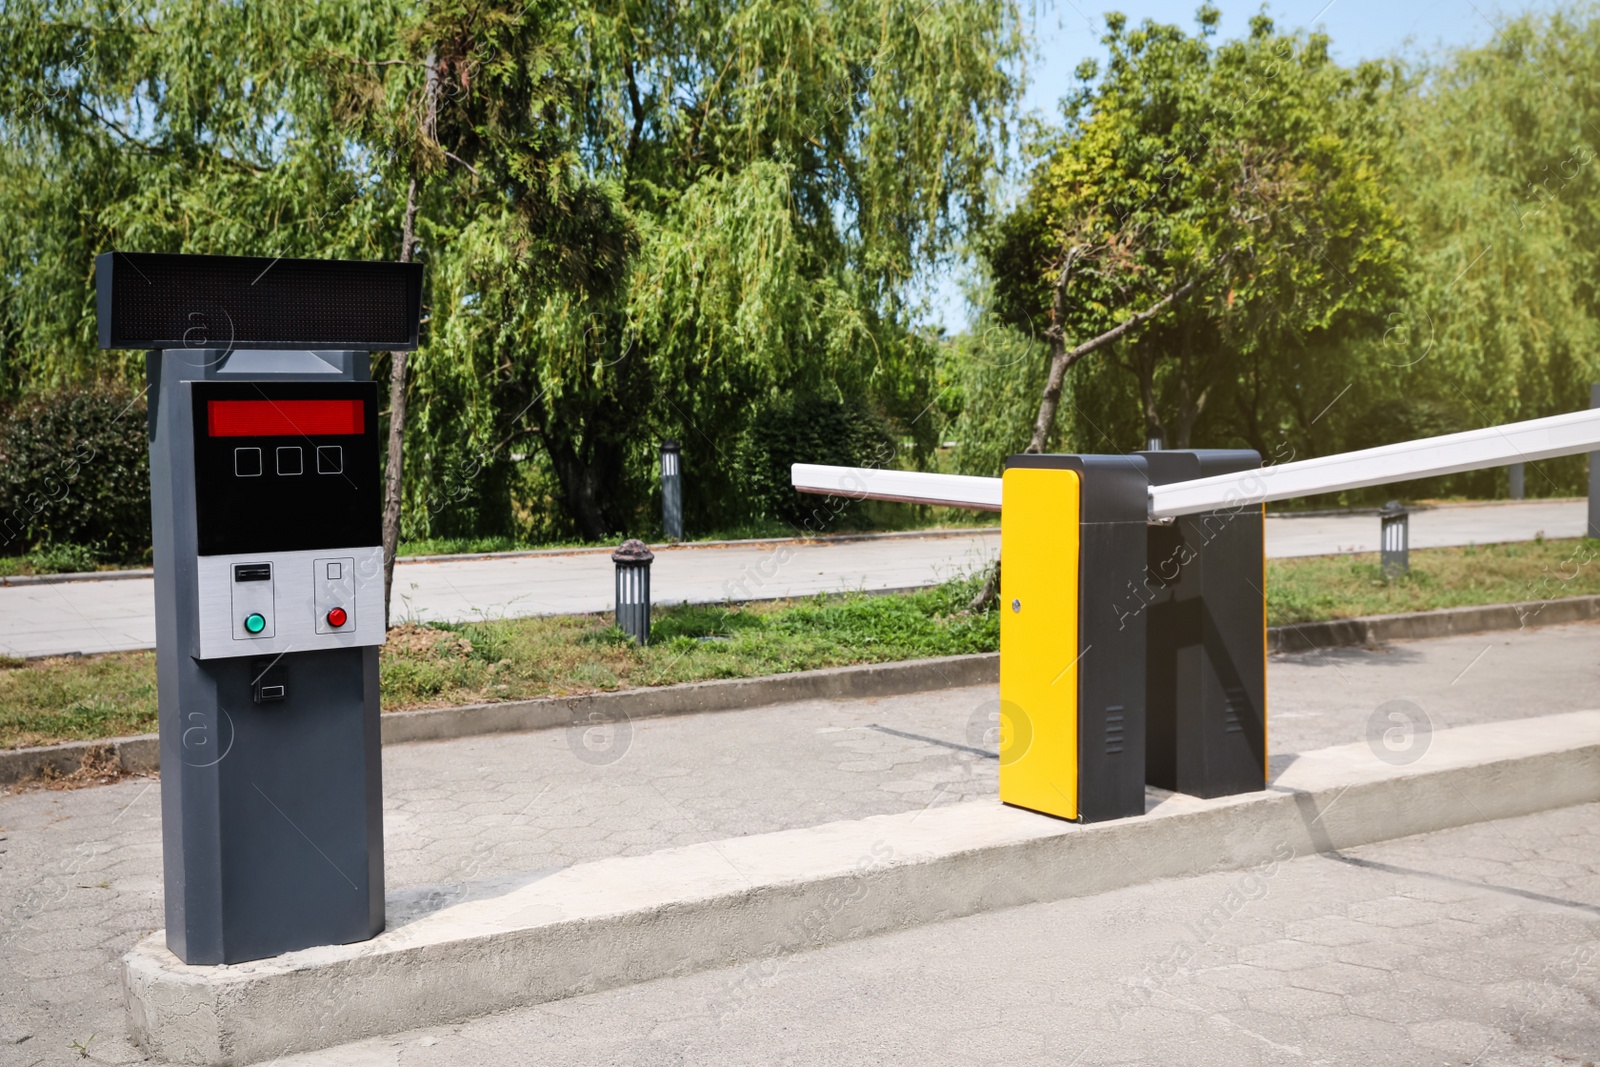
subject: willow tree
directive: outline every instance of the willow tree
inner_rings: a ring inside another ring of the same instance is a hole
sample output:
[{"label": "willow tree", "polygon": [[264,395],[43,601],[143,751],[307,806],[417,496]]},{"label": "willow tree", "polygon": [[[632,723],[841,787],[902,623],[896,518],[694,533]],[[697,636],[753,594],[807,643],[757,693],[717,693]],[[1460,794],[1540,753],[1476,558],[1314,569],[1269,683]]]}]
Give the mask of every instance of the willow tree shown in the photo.
[{"label": "willow tree", "polygon": [[[434,402],[414,427],[420,439],[460,441],[454,462],[484,479],[510,454],[543,453],[579,530],[591,538],[624,527],[655,441],[665,434],[686,440],[690,479],[737,494],[729,446],[755,402],[778,389],[871,393],[889,410],[913,413],[928,380],[928,352],[910,328],[909,288],[984,211],[1017,90],[1014,69],[1022,45],[1016,11],[1007,0],[971,0],[931,6],[900,0],[661,4],[610,0],[577,11],[541,3],[432,9],[414,39],[413,54],[436,48],[450,88],[437,115],[438,171],[450,175],[449,230],[424,218],[424,256],[434,264],[431,339],[416,361],[417,388]],[[379,111],[392,71],[375,69],[346,95]]]},{"label": "willow tree", "polygon": [[91,273],[95,254],[113,248],[153,251],[376,258],[394,254],[398,229],[395,206],[377,158],[339,133],[313,56],[333,46],[367,53],[392,37],[399,8],[376,1],[357,7],[334,3],[220,5],[190,0],[144,5],[101,4],[87,0],[17,0],[0,7],[0,48],[8,68],[0,84],[0,390],[9,393],[95,375],[107,362],[96,352]]},{"label": "willow tree", "polygon": [[128,9],[86,0],[19,0],[0,11],[8,74],[0,93],[5,148],[0,153],[0,370],[13,390],[93,368],[89,263],[103,249],[395,258],[409,219],[417,257],[427,264],[424,344],[410,361],[405,522],[410,533],[481,532],[504,520],[514,457],[545,457],[577,529],[592,537],[626,526],[659,435],[684,437],[701,480],[737,494],[723,452],[758,400],[784,388],[871,394],[891,413],[915,411],[927,382],[927,348],[911,330],[910,283],[982,216],[1016,94],[1022,32],[1010,0],[968,0],[928,6],[906,0],[779,0],[750,4],[400,2],[229,4],[168,0]]},{"label": "willow tree", "polygon": [[[1395,180],[1417,263],[1410,285],[1385,306],[1385,331],[1358,351],[1370,373],[1357,386],[1342,429],[1348,440],[1386,441],[1550,415],[1588,406],[1590,382],[1600,381],[1600,109],[1591,73],[1600,63],[1600,5],[1581,2],[1562,13],[1511,19],[1487,45],[1443,53],[1418,70],[1418,89],[1398,116],[1400,150]],[[1583,492],[1583,460],[1577,457],[1538,464],[1528,474],[1529,493],[1550,495]],[[1427,490],[1485,495],[1506,491],[1498,471],[1457,475]]]}]

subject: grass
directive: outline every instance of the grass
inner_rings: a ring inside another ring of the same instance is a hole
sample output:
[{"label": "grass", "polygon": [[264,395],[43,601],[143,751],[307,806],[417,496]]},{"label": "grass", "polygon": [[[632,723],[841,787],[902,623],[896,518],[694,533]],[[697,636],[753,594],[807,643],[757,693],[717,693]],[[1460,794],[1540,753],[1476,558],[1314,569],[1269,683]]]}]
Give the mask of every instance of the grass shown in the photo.
[{"label": "grass", "polygon": [[41,547],[23,555],[0,556],[0,576],[7,577],[26,575],[92,572],[98,570],[149,567],[149,559],[125,560],[113,558],[97,546],[58,544]]},{"label": "grass", "polygon": [[[879,596],[856,594],[724,607],[680,606],[656,611],[649,647],[636,648],[606,615],[543,617],[431,626],[409,623],[392,630],[380,656],[382,706],[390,711],[771,674],[835,666],[990,651],[998,644],[998,617],[992,612],[973,615],[965,610],[977,584],[967,580],[906,594]],[[0,659],[0,749],[154,731],[156,720],[154,653],[143,652],[29,661]]]},{"label": "grass", "polygon": [[[407,624],[393,630],[381,656],[382,701],[386,711],[549,696],[995,650],[999,618],[992,612],[974,615],[966,610],[975,582],[961,581],[908,594],[876,596],[857,594],[725,607],[674,607],[656,612],[650,647],[636,648],[603,616],[561,616],[433,626]],[[1408,575],[1385,580],[1373,555],[1272,560],[1268,563],[1269,625],[1600,593],[1600,542],[1569,540],[1413,551]],[[153,653],[145,652],[26,662],[0,659],[0,748],[151,732],[157,719]]]},{"label": "grass", "polygon": [[1375,554],[1268,560],[1268,622],[1272,625],[1487,604],[1545,600],[1600,593],[1600,540],[1537,540],[1532,542],[1411,551],[1409,572],[1390,581],[1384,577]]}]

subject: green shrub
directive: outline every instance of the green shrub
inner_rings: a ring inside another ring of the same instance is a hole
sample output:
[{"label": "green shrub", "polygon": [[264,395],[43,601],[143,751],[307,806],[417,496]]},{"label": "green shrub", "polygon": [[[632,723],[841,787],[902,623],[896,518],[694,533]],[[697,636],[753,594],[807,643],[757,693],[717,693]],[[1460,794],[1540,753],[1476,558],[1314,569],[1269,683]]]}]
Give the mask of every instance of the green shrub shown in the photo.
[{"label": "green shrub", "polygon": [[765,516],[819,532],[816,522],[806,525],[822,498],[796,493],[792,487],[791,465],[796,462],[857,467],[887,467],[896,452],[886,422],[864,402],[791,394],[758,407],[737,446],[736,463],[753,504]]},{"label": "green shrub", "polygon": [[94,546],[67,544],[46,544],[27,557],[35,573],[48,574],[81,573],[95,570],[105,554]]},{"label": "green shrub", "polygon": [[93,550],[76,549],[77,559],[56,561],[76,566],[98,554],[110,562],[142,560],[150,545],[149,471],[145,404],[139,396],[119,387],[73,388],[19,402],[0,416],[0,554],[15,555],[52,545],[57,556],[68,546],[96,546]]}]

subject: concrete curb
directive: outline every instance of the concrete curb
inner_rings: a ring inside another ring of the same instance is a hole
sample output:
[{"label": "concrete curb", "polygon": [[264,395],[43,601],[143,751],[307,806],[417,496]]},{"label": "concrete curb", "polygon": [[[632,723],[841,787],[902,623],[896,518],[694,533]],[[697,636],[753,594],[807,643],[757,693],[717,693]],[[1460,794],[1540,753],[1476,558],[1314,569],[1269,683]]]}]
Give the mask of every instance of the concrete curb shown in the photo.
[{"label": "concrete curb", "polygon": [[146,569],[99,571],[93,572],[70,572],[55,574],[0,576],[0,587],[57,584],[72,582],[88,582],[129,580],[153,577],[153,569]]},{"label": "concrete curb", "polygon": [[158,734],[145,734],[104,740],[72,742],[54,745],[0,751],[0,788],[45,777],[47,771],[54,777],[62,777],[84,768],[114,759],[122,772],[128,774],[151,774],[159,771],[159,753]]},{"label": "concrete curb", "polygon": [[580,723],[728,711],[801,700],[861,699],[998,682],[998,654],[989,653],[805,671],[745,679],[731,679],[589,694],[579,696],[388,713],[382,717],[382,741],[387,744],[562,727]]},{"label": "concrete curb", "polygon": [[1374,646],[1386,641],[1424,639],[1476,632],[1512,630],[1600,619],[1600,596],[1591,595],[1544,601],[1462,607],[1415,613],[1334,620],[1271,628],[1268,633],[1269,652],[1302,652],[1352,646]]},{"label": "concrete curb", "polygon": [[[610,721],[735,710],[806,699],[861,699],[998,682],[998,654],[986,654],[853,666],[760,677],[527,700],[388,713],[381,718],[383,744],[391,744],[563,727],[577,722]],[[1275,653],[1322,651],[1338,647],[1367,647],[1389,641],[1600,620],[1600,595],[1548,601],[1445,609],[1437,611],[1300,624],[1268,630],[1268,651]],[[0,751],[0,787],[39,778],[47,765],[62,775],[80,767],[88,750],[110,745],[127,773],[151,773],[159,770],[156,734]]]},{"label": "concrete curb", "polygon": [[726,1024],[750,990],[791,954],[825,945],[1006,907],[1093,894],[1163,878],[1237,869],[1241,885],[1196,921],[1219,926],[1231,918],[1232,900],[1275,874],[1281,862],[1307,855],[1600,799],[1600,711],[1443,730],[1411,766],[1392,766],[1364,742],[1300,755],[1267,791],[1212,800],[1153,793],[1146,816],[1081,827],[985,800],[697,845],[465,885],[390,894],[388,930],[367,943],[317,948],[234,966],[190,967],[176,961],[160,932],[141,941],[123,960],[122,978],[131,1034],[154,1057],[183,1063],[236,1064],[464,1019],[659,978],[749,962],[708,1006],[708,1025]]}]

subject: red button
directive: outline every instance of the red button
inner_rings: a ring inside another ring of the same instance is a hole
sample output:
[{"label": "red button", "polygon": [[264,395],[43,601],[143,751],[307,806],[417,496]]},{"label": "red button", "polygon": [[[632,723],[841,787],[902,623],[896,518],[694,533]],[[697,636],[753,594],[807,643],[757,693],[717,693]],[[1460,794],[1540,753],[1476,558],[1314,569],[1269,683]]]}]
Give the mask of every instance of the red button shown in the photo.
[{"label": "red button", "polygon": [[342,627],[347,621],[348,616],[344,609],[336,607],[330,610],[327,614],[327,620],[330,625],[335,628]]}]

